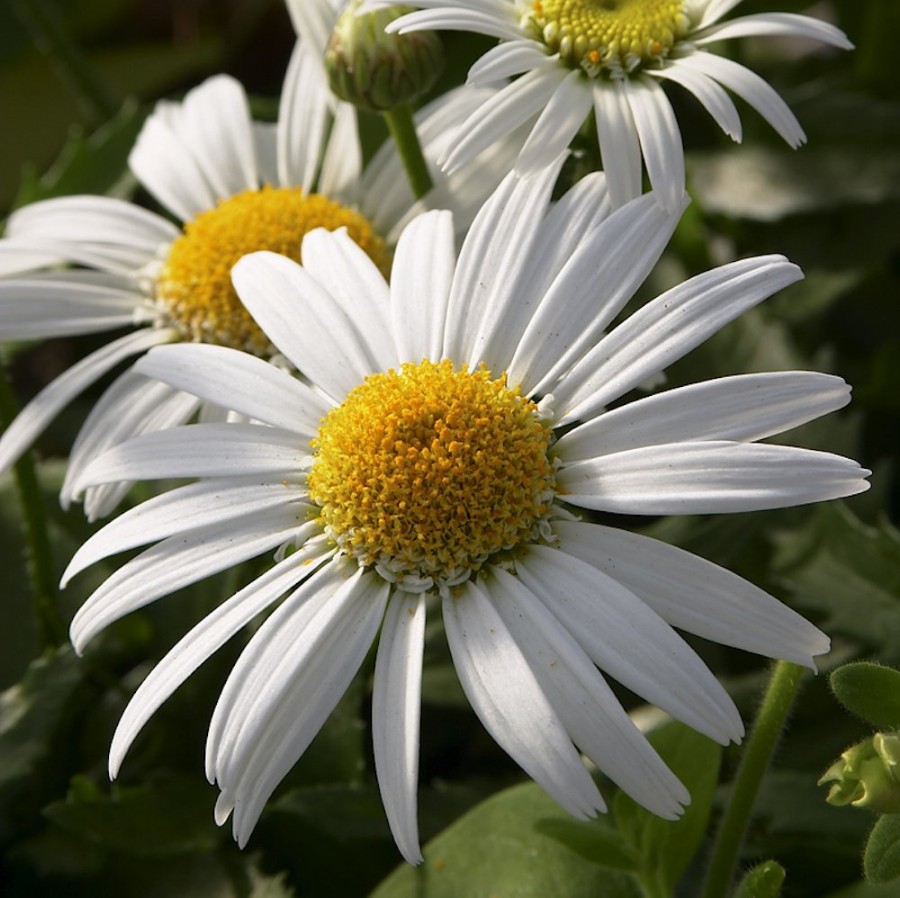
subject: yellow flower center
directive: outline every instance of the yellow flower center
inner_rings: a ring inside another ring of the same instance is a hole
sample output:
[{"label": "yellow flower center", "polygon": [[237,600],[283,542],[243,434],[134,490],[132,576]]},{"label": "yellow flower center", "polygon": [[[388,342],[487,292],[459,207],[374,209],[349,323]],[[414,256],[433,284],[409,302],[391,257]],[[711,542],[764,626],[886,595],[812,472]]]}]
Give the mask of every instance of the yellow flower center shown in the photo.
[{"label": "yellow flower center", "polygon": [[436,586],[439,590],[463,582],[492,555],[537,539],[555,493],[554,466],[548,455],[552,430],[531,401],[506,386],[505,375],[495,380],[487,369],[456,371],[450,361],[424,361],[370,376],[324,418],[314,444],[315,455],[308,481],[309,496],[319,507],[324,528],[342,550],[410,592],[421,592]]},{"label": "yellow flower center", "polygon": [[215,208],[204,212],[185,225],[184,232],[171,246],[155,285],[155,297],[165,314],[181,331],[185,340],[221,344],[265,356],[273,351],[270,342],[243,306],[232,285],[231,268],[245,254],[260,250],[274,251],[299,261],[303,235],[318,227],[334,230],[345,226],[349,234],[375,262],[385,275],[389,272],[390,256],[382,240],[362,215],[319,194],[304,195],[299,188],[267,188],[249,190],[224,200]]},{"label": "yellow flower center", "polygon": [[686,35],[690,27],[684,0],[534,0],[523,21],[528,28],[566,63],[574,67],[580,67],[594,78],[602,73],[620,77],[642,65],[659,61],[665,57],[678,40]]}]

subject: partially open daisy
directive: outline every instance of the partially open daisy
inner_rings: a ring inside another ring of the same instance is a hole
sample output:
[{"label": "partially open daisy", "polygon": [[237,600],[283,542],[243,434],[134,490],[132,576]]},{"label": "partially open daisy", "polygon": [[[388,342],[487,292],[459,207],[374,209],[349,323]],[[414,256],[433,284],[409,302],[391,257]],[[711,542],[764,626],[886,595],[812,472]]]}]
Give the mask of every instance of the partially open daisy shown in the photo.
[{"label": "partially open daisy", "polygon": [[[387,30],[404,33],[422,29],[443,29],[475,32],[498,38],[500,43],[477,61],[468,74],[470,85],[496,84],[512,76],[519,76],[471,114],[442,163],[451,171],[502,135],[526,122],[533,125],[517,161],[517,171],[526,175],[551,162],[567,146],[593,111],[602,159],[613,203],[620,204],[641,193],[642,158],[652,185],[670,209],[676,207],[684,188],[683,151],[677,121],[660,82],[674,82],[693,94],[728,135],[739,142],[742,124],[725,87],[757,109],[793,148],[806,141],[801,126],[779,95],[755,73],[709,48],[719,40],[754,35],[806,36],[843,49],[852,47],[843,32],[828,23],[796,14],[766,13],[720,22],[741,0],[410,0],[409,5],[423,8],[394,21]],[[370,0],[366,8],[389,5],[390,0]]]},{"label": "partially open daisy", "polygon": [[[0,262],[7,277],[0,279],[0,341],[28,340],[130,329],[68,370],[34,398],[0,439],[0,471],[7,469],[70,401],[113,367],[157,344],[184,340],[231,346],[269,359],[276,350],[243,307],[230,281],[230,268],[245,253],[266,248],[299,259],[302,236],[316,227],[345,228],[386,275],[390,269],[391,250],[405,220],[430,205],[454,209],[460,229],[466,228],[483,200],[509,169],[515,154],[511,145],[485,155],[455,177],[440,176],[435,161],[456,127],[482,100],[458,90],[422,110],[417,119],[424,150],[436,173],[434,191],[416,203],[393,145],[385,145],[363,172],[355,109],[334,99],[325,83],[320,56],[299,42],[285,80],[277,126],[253,122],[244,89],[230,77],[215,77],[189,92],[182,103],[161,102],[141,131],[128,162],[141,183],[182,225],[129,202],[100,196],[65,197],[32,204],[12,214],[0,247]],[[94,407],[73,447],[62,495],[64,505],[78,497],[71,484],[84,463],[101,449],[133,434],[179,424],[198,412],[197,399],[126,371]],[[85,496],[85,512],[93,519],[115,507],[128,483],[93,489]]]},{"label": "partially open daisy", "polygon": [[233,270],[237,290],[264,332],[286,357],[302,364],[308,383],[233,348],[186,344],[155,348],[137,363],[138,370],[215,403],[227,403],[255,423],[198,423],[136,438],[105,453],[83,472],[79,487],[127,478],[199,477],[126,512],[92,537],[73,558],[64,580],[113,553],[153,542],[89,597],[71,624],[77,650],[119,617],[211,574],[280,547],[279,561],[197,624],[150,673],[125,710],[112,743],[109,772],[115,777],[130,744],[152,714],[198,666],[256,615],[274,608],[241,653],[217,703],[208,737],[207,773],[222,790],[215,813],[244,845],[273,789],[305,750],[359,668],[380,628],[373,701],[374,758],[388,820],[404,858],[420,861],[416,817],[419,696],[426,606],[440,603],[453,661],[471,705],[497,742],[564,807],[583,818],[606,806],[577,749],[645,807],[670,819],[690,798],[625,713],[597,668],[718,742],[741,739],[743,725],[729,696],[673,626],[731,646],[812,666],[829,639],[795,613],[740,577],[682,550],[626,531],[579,520],[578,509],[640,514],[735,512],[807,503],[861,492],[867,475],[855,462],[828,453],[756,442],[845,405],[850,390],[840,378],[808,371],[724,377],[609,407],[732,319],[801,276],[798,268],[777,255],[742,261],[705,273],[663,294],[602,336],[661,252],[677,220],[647,194],[606,217],[596,212],[597,173],[550,206],[555,167],[528,180],[506,179],[475,220],[456,261],[449,212],[427,212],[407,226],[396,249],[390,285],[345,232],[314,231],[303,239],[303,266],[270,252],[248,255]]}]

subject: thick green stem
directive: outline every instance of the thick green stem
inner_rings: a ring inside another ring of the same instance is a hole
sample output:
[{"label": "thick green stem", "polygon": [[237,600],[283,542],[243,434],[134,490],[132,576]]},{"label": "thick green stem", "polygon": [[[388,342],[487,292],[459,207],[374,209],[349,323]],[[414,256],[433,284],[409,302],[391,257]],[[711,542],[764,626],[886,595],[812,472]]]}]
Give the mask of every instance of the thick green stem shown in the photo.
[{"label": "thick green stem", "polygon": [[13,0],[13,5],[19,17],[31,33],[39,50],[49,57],[60,78],[76,96],[90,124],[98,125],[115,115],[118,106],[98,78],[76,44],[69,38],[56,13],[44,0]]},{"label": "thick green stem", "polygon": [[747,741],[734,783],[731,800],[722,818],[715,842],[702,898],[726,898],[732,885],[740,847],[763,775],[767,769],[804,672],[803,668],[790,662],[779,661],[775,664],[762,704]]},{"label": "thick green stem", "polygon": [[[30,453],[25,453],[13,467],[23,522],[23,534],[26,547],[28,576],[30,580],[34,613],[40,647],[45,650],[57,647],[65,641],[65,628],[57,607],[57,595],[44,501]],[[0,420],[5,428],[15,418],[17,409],[4,366],[0,364]]]},{"label": "thick green stem", "polygon": [[400,106],[383,113],[386,122],[392,137],[397,147],[415,197],[420,199],[431,190],[433,185],[417,134],[411,110],[408,106]]}]

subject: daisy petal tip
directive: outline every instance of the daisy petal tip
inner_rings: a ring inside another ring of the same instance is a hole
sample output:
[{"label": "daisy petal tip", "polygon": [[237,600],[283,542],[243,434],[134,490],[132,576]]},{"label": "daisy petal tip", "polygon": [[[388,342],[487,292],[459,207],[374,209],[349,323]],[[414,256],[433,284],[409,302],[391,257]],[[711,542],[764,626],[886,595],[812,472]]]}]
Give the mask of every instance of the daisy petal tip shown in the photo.
[{"label": "daisy petal tip", "polygon": [[117,779],[125,753],[115,752],[111,751],[108,763],[108,775],[110,782],[114,782]]},{"label": "daisy petal tip", "polygon": [[690,204],[691,200],[686,191],[679,193],[673,191],[662,195],[657,195],[657,202],[666,213],[674,218],[680,218]]},{"label": "daisy petal tip", "polygon": [[[234,809],[234,804],[226,795],[223,791],[219,796],[215,805],[213,814],[216,825],[221,827],[226,823]],[[238,840],[238,835],[235,831],[235,840]],[[239,846],[243,849],[243,844]]]},{"label": "daisy petal tip", "polygon": [[83,657],[84,651],[89,640],[91,634],[86,634],[81,627],[76,627],[74,620],[70,629],[69,638],[73,650],[78,657]]},{"label": "daisy petal tip", "polygon": [[418,844],[403,846],[398,846],[401,854],[406,862],[413,866],[421,866],[424,862],[424,858],[421,849]]}]

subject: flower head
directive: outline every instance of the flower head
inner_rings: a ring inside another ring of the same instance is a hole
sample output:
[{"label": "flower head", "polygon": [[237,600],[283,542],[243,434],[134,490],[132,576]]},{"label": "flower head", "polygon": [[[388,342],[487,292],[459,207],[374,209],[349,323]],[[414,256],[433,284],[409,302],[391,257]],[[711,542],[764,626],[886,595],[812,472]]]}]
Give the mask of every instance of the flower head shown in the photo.
[{"label": "flower head", "polygon": [[609,214],[600,173],[589,176],[551,206],[555,167],[523,182],[509,175],[481,211],[455,259],[450,213],[426,212],[403,230],[394,258],[390,285],[345,232],[314,231],[303,238],[303,265],[271,253],[250,254],[233,269],[236,288],[265,335],[306,374],[303,381],[235,348],[185,344],[155,348],[138,362],[137,370],[214,403],[225,402],[253,423],[202,423],[136,438],[109,451],[82,471],[79,487],[127,478],[198,477],[127,512],[90,539],[73,558],[65,578],[110,554],[153,542],[98,589],[75,616],[70,633],[78,650],[110,622],[181,587],[278,548],[278,563],[203,619],[153,670],[130,701],[114,736],[109,769],[115,776],[129,745],[160,704],[209,656],[257,614],[278,605],[246,645],[223,689],[210,725],[206,773],[221,788],[216,820],[233,815],[234,836],[244,845],[273,789],[305,750],[363,661],[380,628],[373,700],[374,757],[388,821],[406,859],[420,860],[415,804],[425,609],[440,603],[450,650],[464,690],[485,727],[522,768],[573,814],[584,818],[606,807],[575,746],[641,804],[667,819],[676,817],[690,797],[621,708],[599,670],[721,743],[742,738],[742,724],[731,699],[674,627],[747,650],[812,665],[829,640],[794,612],[732,573],[666,543],[578,519],[581,508],[635,514],[730,512],[787,506],[854,494],[868,486],[857,463],[826,453],[756,442],[845,405],[850,391],[840,378],[809,372],[755,374],[699,383],[620,404],[623,397],[739,314],[800,277],[798,268],[777,255],[728,264],[671,289],[605,333],[661,252],[678,220],[647,195]]},{"label": "flower head", "polygon": [[[762,79],[747,68],[710,50],[710,45],[731,37],[783,35],[808,37],[845,50],[852,45],[838,28],[812,18],[793,14],[766,13],[720,22],[741,0],[409,0],[420,9],[391,23],[387,30],[403,34],[422,29],[443,29],[475,32],[498,38],[500,42],[470,68],[469,85],[506,85],[471,114],[443,159],[444,168],[451,171],[508,131],[527,123],[532,127],[516,162],[519,173],[527,175],[550,163],[568,145],[593,110],[602,160],[615,206],[641,194],[642,158],[652,185],[669,209],[677,208],[684,186],[684,161],[678,124],[661,84],[671,81],[693,94],[727,134],[739,142],[742,126],[727,88],[757,109],[793,148],[806,140],[799,123],[779,95]],[[389,0],[369,0],[365,8],[379,8]]]},{"label": "flower head", "polygon": [[[230,269],[244,253],[265,249],[299,259],[303,235],[316,228],[345,229],[386,275],[390,269],[391,252],[405,220],[432,204],[455,210],[460,231],[465,230],[481,203],[509,169],[514,154],[511,146],[485,155],[459,175],[439,178],[435,161],[461,121],[481,100],[457,90],[424,108],[416,117],[426,157],[436,173],[434,190],[416,202],[392,144],[385,145],[363,171],[354,107],[337,101],[329,90],[318,46],[301,39],[292,56],[283,89],[277,125],[253,122],[244,88],[229,76],[214,77],[188,93],[182,103],[160,102],[143,127],[128,162],[143,187],[183,224],[124,201],[100,196],[63,197],[28,205],[11,215],[0,252],[0,342],[130,329],[58,377],[26,407],[0,439],[0,471],[7,470],[64,406],[109,370],[155,345],[175,341],[197,341],[242,349],[269,360],[277,351],[244,308],[231,284]],[[206,417],[226,414],[185,394],[128,372],[119,377],[90,413],[74,445],[61,497],[64,504],[81,497],[72,485],[83,465],[99,451],[131,435],[183,423],[199,411]],[[85,496],[85,512],[93,519],[110,512],[130,485],[124,482],[91,489]],[[339,14],[331,0],[304,0],[301,21],[317,17],[330,28]]]}]

